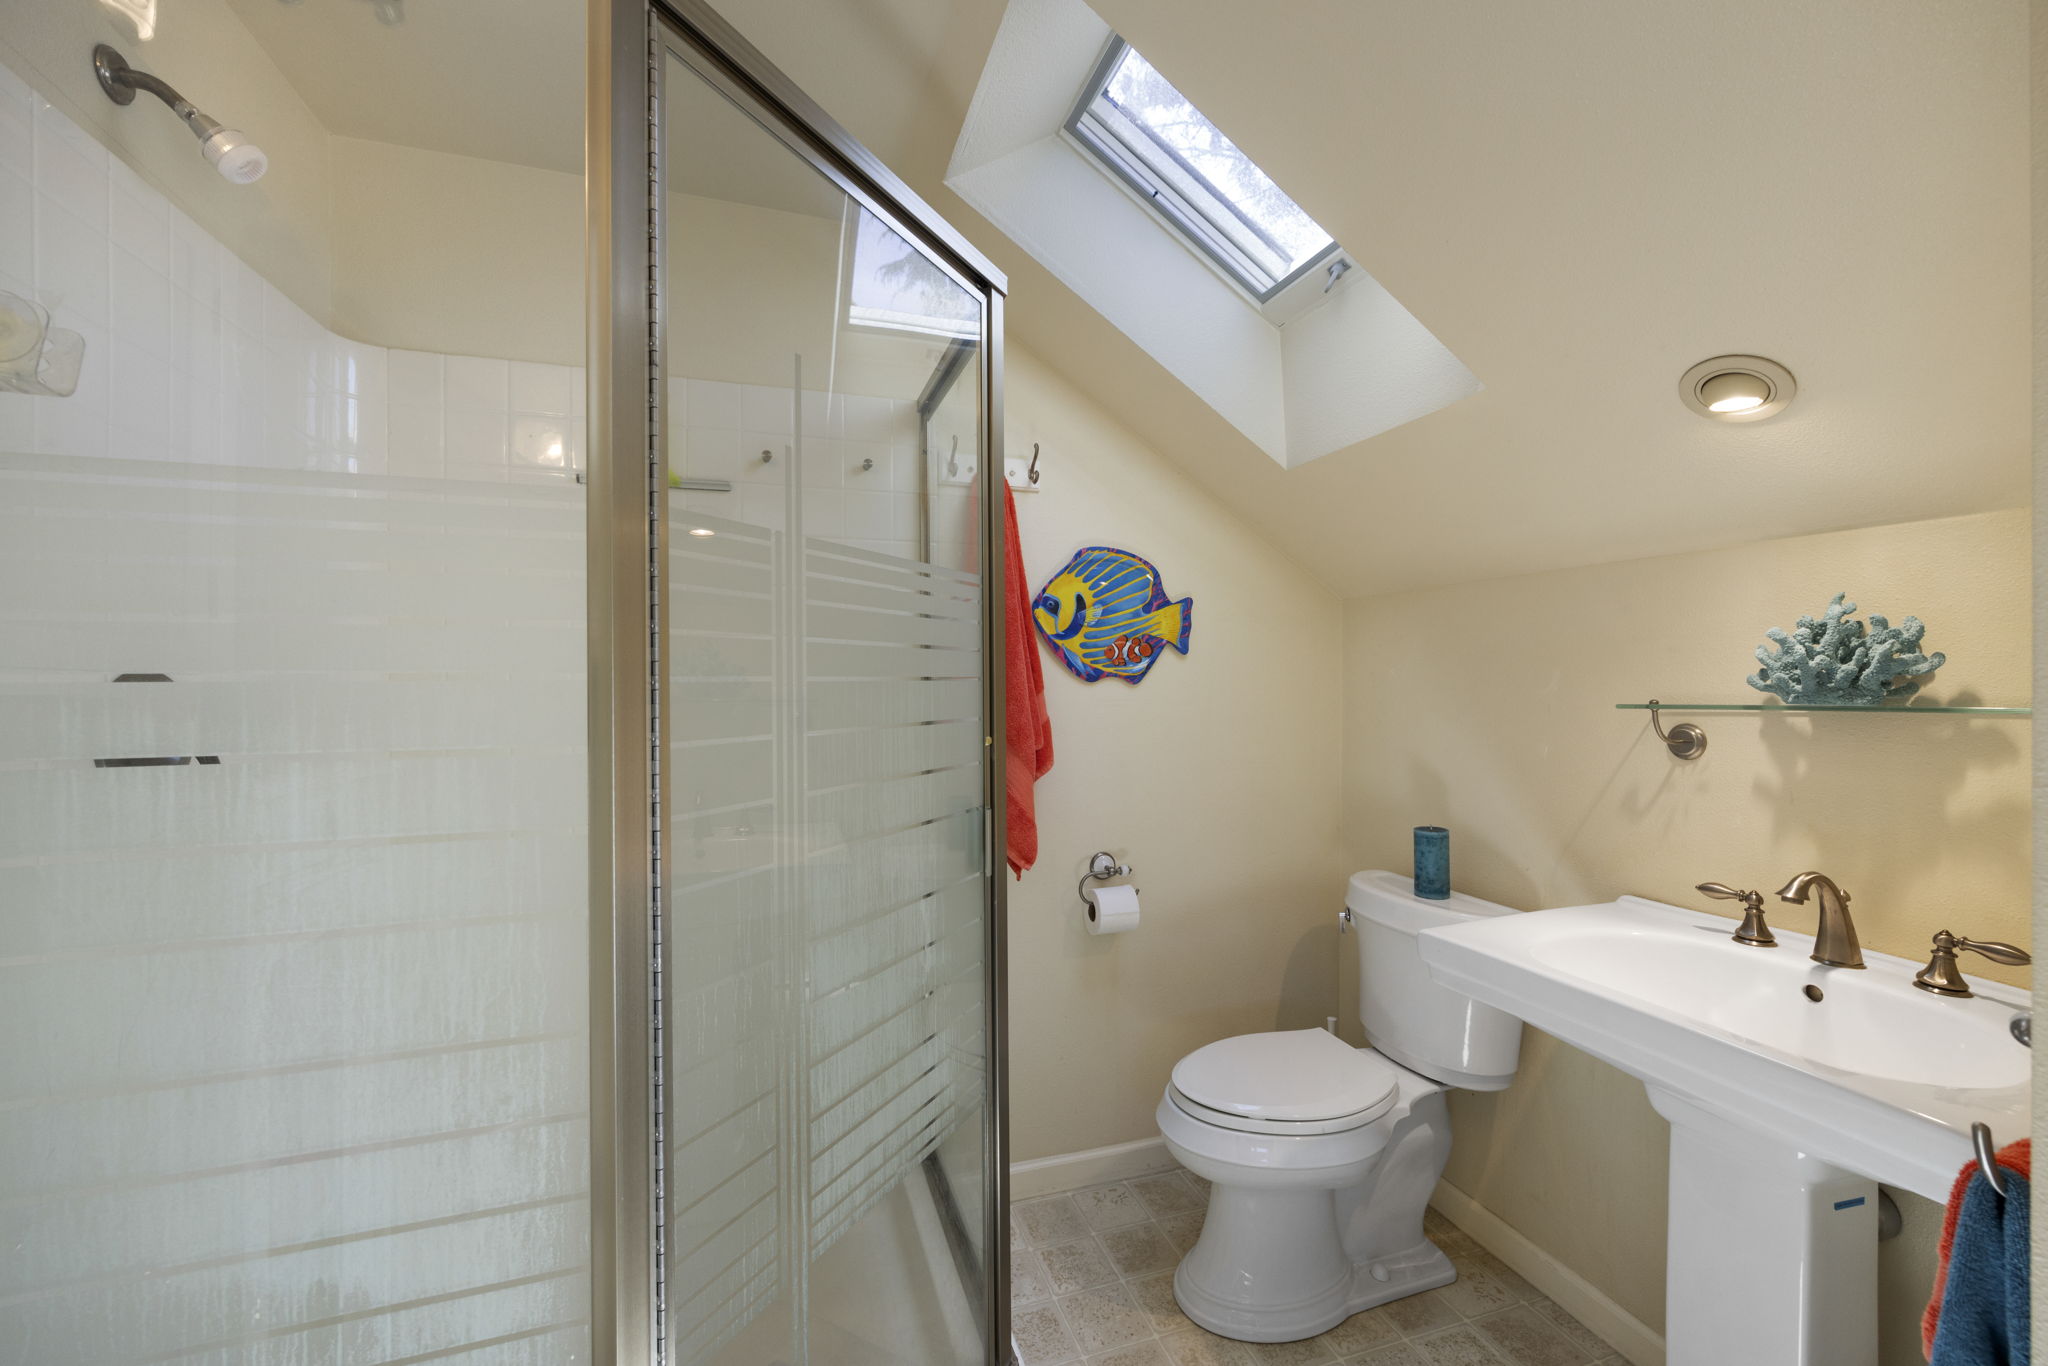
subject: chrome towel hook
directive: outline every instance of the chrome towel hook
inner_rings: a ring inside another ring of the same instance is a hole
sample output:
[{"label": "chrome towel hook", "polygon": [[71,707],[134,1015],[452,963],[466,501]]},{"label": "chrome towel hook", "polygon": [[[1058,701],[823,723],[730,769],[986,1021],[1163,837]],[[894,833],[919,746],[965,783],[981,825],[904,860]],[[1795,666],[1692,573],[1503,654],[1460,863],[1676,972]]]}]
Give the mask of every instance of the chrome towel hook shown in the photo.
[{"label": "chrome towel hook", "polygon": [[1027,473],[1029,481],[1034,486],[1040,482],[1040,472],[1038,467],[1040,446],[1038,442],[1034,442],[1032,454]]},{"label": "chrome towel hook", "polygon": [[1981,1174],[1994,1192],[2002,1198],[2008,1194],[2009,1187],[1995,1157],[1995,1146],[1990,1128],[1986,1123],[1978,1122],[1971,1125],[1971,1138],[1977,1165]]}]

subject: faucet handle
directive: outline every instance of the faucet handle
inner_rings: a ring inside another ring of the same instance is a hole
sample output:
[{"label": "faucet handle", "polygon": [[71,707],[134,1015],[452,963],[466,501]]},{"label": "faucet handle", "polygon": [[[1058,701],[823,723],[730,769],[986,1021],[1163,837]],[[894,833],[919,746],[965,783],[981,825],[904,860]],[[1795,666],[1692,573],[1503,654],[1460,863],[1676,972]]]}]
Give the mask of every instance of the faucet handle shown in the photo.
[{"label": "faucet handle", "polygon": [[1957,941],[1957,948],[1978,953],[1996,962],[2011,965],[2028,965],[2033,961],[2030,953],[2013,945],[1998,941],[1978,941],[1962,938]]},{"label": "faucet handle", "polygon": [[1718,882],[1704,882],[1696,885],[1696,890],[1711,898],[1740,901],[1744,908],[1743,919],[1738,929],[1731,937],[1737,942],[1760,947],[1775,947],[1777,942],[1765,921],[1762,894],[1753,890],[1739,890]]},{"label": "faucet handle", "polygon": [[2013,945],[1996,941],[1975,941],[1954,935],[1945,929],[1933,936],[1931,960],[1913,979],[1917,988],[1949,997],[1968,998],[1974,995],[1957,964],[1956,955],[1959,951],[1974,951],[1996,962],[2012,965],[2024,965],[2032,962],[2031,954]]}]

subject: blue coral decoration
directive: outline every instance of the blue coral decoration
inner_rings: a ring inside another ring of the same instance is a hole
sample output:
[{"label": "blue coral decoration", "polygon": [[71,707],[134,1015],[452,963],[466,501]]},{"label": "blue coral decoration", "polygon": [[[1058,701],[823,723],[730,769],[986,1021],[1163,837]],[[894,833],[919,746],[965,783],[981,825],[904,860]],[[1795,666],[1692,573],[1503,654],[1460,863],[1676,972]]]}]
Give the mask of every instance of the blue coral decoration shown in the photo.
[{"label": "blue coral decoration", "polygon": [[1925,625],[1910,614],[1895,628],[1882,615],[1870,613],[1867,624],[1852,617],[1858,606],[1836,593],[1820,620],[1802,615],[1791,632],[1772,628],[1766,634],[1777,650],[1759,646],[1754,655],[1763,668],[1746,679],[1751,688],[1772,693],[1791,704],[1870,706],[1916,694],[1925,678],[1945,663],[1945,654],[1920,652]]}]

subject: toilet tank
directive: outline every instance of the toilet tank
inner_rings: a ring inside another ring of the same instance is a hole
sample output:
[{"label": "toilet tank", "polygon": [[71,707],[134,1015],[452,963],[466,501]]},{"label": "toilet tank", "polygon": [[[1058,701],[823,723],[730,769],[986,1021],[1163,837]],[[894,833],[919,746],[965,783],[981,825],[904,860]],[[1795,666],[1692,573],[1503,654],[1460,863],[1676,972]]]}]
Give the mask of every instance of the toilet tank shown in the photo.
[{"label": "toilet tank", "polygon": [[1456,1088],[1485,1091],[1509,1086],[1518,1067],[1521,1021],[1434,982],[1419,954],[1418,931],[1482,917],[1516,914],[1515,910],[1455,892],[1443,901],[1416,897],[1411,877],[1376,869],[1352,875],[1345,903],[1352,913],[1359,963],[1359,1016],[1371,1046],[1411,1070]]}]

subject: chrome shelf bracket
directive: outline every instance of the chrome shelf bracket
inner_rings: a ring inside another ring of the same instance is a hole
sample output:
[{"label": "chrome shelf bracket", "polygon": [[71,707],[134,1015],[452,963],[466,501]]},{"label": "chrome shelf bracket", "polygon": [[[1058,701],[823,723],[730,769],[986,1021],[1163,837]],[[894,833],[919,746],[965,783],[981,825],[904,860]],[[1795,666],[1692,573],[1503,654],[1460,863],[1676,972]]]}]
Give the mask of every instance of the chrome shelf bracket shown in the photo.
[{"label": "chrome shelf bracket", "polygon": [[1683,760],[1699,759],[1707,747],[1707,738],[1701,728],[1690,722],[1679,723],[1666,731],[1661,723],[1658,699],[1652,698],[1648,702],[1653,730],[1659,740],[1663,742],[1674,757]]}]

